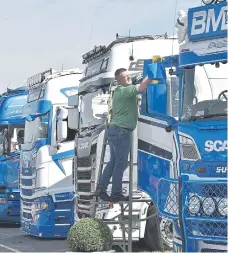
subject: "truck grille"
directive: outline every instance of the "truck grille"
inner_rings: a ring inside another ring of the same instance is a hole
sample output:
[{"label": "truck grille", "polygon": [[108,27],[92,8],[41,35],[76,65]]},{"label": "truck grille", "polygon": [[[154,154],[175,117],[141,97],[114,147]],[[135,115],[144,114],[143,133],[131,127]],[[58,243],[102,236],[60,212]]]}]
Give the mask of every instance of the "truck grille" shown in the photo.
[{"label": "truck grille", "polygon": [[33,183],[32,179],[23,179],[23,177],[21,180],[21,184],[25,186],[32,186],[33,184]]},{"label": "truck grille", "polygon": [[32,196],[33,194],[33,190],[31,189],[25,189],[21,188],[21,191],[24,196]]},{"label": "truck grille", "polygon": [[181,154],[183,159],[194,160],[198,160],[199,156],[198,157],[198,153],[194,145],[185,144],[181,144],[180,147]]},{"label": "truck grille", "polygon": [[24,212],[23,213],[23,217],[26,219],[32,219],[32,215],[30,213]]},{"label": "truck grille", "polygon": [[78,204],[82,204],[85,205],[90,206],[90,200],[79,199],[78,202]]},{"label": "truck grille", "polygon": [[77,187],[77,191],[80,192],[91,192],[91,184],[85,183],[78,183]]},{"label": "truck grille", "polygon": [[93,199],[93,197],[91,194],[90,196],[86,195],[79,195],[79,198],[78,199],[88,200],[88,201]]},{"label": "truck grille", "polygon": [[22,168],[21,172],[22,174],[22,176],[33,176],[33,173],[34,169],[32,168]]},{"label": "truck grille", "polygon": [[92,173],[92,171],[90,170],[86,171],[77,171],[77,180],[87,180],[91,179]]},{"label": "truck grille", "polygon": [[91,167],[92,165],[92,156],[87,156],[89,157],[85,157],[79,158],[77,160],[77,166],[80,167]]}]

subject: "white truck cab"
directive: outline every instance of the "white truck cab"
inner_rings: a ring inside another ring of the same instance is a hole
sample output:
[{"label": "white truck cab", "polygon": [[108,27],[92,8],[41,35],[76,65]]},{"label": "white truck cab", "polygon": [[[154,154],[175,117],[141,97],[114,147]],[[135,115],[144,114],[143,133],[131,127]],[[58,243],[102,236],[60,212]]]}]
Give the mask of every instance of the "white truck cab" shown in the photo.
[{"label": "white truck cab", "polygon": [[27,105],[23,107],[23,116],[26,120],[24,142],[22,146],[21,159],[20,187],[21,207],[21,225],[22,231],[33,236],[46,237],[50,238],[55,237],[66,238],[68,232],[74,221],[73,215],[74,199],[72,180],[72,163],[74,152],[74,141],[75,131],[69,128],[68,123],[68,96],[77,93],[79,82],[83,72],[79,69],[72,69],[61,71],[55,71],[51,69],[50,70],[37,74],[28,79],[29,92]]},{"label": "white truck cab", "polygon": [[[83,55],[83,63],[87,64],[79,86],[79,93],[69,98],[69,106],[73,106],[69,111],[69,126],[73,129],[79,129],[75,141],[75,155],[74,168],[75,178],[74,183],[77,196],[76,218],[91,217],[91,210],[92,196],[96,188],[96,185],[104,135],[104,126],[108,111],[108,101],[110,94],[110,84],[115,82],[114,77],[115,71],[119,68],[126,68],[131,74],[142,72],[143,68],[144,60],[150,59],[155,55],[165,56],[174,53],[178,53],[178,43],[176,39],[167,37],[166,35],[157,38],[150,36],[142,36],[118,38],[109,45],[96,47],[89,52]],[[151,248],[155,248],[156,242],[156,235],[152,234],[151,229],[155,225],[151,220],[139,222],[135,219],[143,219],[150,215],[152,203],[140,202],[133,202],[133,240],[138,241],[143,237]],[[134,153],[133,198],[140,199],[148,199],[148,195],[137,187],[137,150],[138,149],[137,128],[134,132]],[[119,204],[110,205],[104,204],[98,207],[96,217],[103,219],[111,219],[120,213],[120,208]],[[172,246],[172,239],[170,234],[166,234],[166,230],[165,225],[168,220],[160,218],[160,229],[157,233],[163,232],[162,238],[168,247]],[[119,224],[110,226],[115,240],[122,240],[122,232]],[[128,192],[129,180],[129,168],[124,172],[123,183],[123,192]],[[109,159],[109,149],[107,146],[105,157],[105,164]],[[110,193],[111,186],[111,182],[108,189]],[[127,209],[124,216],[128,216]],[[170,221],[168,225],[170,228]]]}]

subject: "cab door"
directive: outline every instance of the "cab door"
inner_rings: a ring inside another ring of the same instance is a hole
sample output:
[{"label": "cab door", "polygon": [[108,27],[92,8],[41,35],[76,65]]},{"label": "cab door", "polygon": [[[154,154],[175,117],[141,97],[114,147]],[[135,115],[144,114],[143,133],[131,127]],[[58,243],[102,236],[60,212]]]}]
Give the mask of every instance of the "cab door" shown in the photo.
[{"label": "cab door", "polygon": [[[152,77],[150,71],[154,67],[158,70],[160,67],[160,73],[154,73],[154,82],[158,84],[149,84],[148,88],[142,95],[142,102],[140,115],[138,121],[138,188],[148,193],[151,197],[154,203],[157,203],[158,181],[162,178],[171,178],[175,176],[173,162],[175,159],[174,134],[171,125],[175,123],[178,117],[178,78],[175,74],[177,71],[177,57],[167,57],[160,64],[154,63],[150,60],[145,61],[144,66],[144,76],[148,75],[151,80]],[[156,74],[159,77],[156,79]]]}]

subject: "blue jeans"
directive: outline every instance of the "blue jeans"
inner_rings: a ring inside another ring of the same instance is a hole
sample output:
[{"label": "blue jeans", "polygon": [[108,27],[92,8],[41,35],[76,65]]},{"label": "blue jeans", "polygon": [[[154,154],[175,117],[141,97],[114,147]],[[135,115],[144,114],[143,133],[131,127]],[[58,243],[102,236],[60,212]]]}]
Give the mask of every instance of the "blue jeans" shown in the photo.
[{"label": "blue jeans", "polygon": [[102,191],[106,191],[110,181],[110,180],[112,176],[112,195],[115,195],[122,194],[122,181],[124,172],[128,165],[128,157],[130,150],[131,145],[130,136],[130,131],[127,131],[129,130],[123,128],[110,126],[107,133],[108,135],[108,141],[110,149],[110,160],[106,166],[104,170],[97,188]]}]

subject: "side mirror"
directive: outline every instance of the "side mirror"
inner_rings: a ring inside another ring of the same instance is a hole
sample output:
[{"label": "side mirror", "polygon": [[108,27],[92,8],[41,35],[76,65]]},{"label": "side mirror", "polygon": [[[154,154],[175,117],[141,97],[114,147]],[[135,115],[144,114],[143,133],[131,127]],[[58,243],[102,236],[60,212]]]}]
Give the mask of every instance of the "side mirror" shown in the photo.
[{"label": "side mirror", "polygon": [[57,139],[59,143],[66,139],[67,137],[67,122],[63,121],[58,121],[57,124]]},{"label": "side mirror", "polygon": [[67,119],[68,115],[68,110],[64,108],[59,108],[57,111],[57,116],[59,120],[63,120]]},{"label": "side mirror", "polygon": [[78,108],[72,108],[68,109],[68,126],[70,129],[77,130],[79,127],[79,112]]}]

